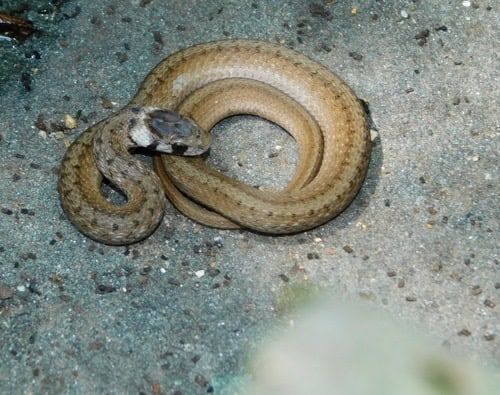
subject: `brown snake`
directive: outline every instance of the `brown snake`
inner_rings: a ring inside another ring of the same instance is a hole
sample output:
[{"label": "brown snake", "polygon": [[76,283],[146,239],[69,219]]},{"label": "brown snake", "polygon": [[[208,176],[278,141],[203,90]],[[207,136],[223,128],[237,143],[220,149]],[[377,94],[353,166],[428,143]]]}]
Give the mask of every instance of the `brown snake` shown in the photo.
[{"label": "brown snake", "polygon": [[[192,119],[206,132],[222,119],[235,114],[252,114],[269,120],[283,127],[298,141],[300,159],[294,176],[284,191],[263,191],[243,184],[209,167],[201,158],[172,155],[162,155],[154,158],[154,167],[166,195],[179,210],[200,223],[221,228],[246,228],[265,233],[284,234],[307,230],[324,223],[339,214],[352,200],[359,190],[366,175],[371,148],[365,112],[353,92],[342,80],[323,66],[292,50],[265,42],[246,40],[229,40],[201,44],[180,51],[163,60],[149,73],[135,96],[124,110],[88,129],[69,147],[61,166],[59,190],[63,207],[73,223],[86,235],[107,244],[126,244],[141,240],[155,230],[163,215],[164,197],[157,177],[128,153],[129,148],[142,144],[126,134],[136,133],[128,120],[132,108],[146,119],[161,108],[172,110]],[[180,140],[169,148],[169,142],[148,144],[151,137],[147,137],[145,145],[163,152],[194,154],[203,152],[211,140],[193,125],[184,141]],[[102,174],[127,195],[127,204],[113,206],[100,192]],[[129,140],[129,145],[121,143],[120,139]],[[122,168],[116,168],[117,161],[122,163]],[[183,150],[175,149],[176,143]]]}]

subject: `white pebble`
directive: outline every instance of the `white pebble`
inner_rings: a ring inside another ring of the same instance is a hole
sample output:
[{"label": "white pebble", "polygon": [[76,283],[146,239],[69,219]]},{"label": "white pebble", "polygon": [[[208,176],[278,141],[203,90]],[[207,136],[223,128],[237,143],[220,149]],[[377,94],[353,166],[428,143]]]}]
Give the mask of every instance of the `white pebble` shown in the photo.
[{"label": "white pebble", "polygon": [[195,272],[196,277],[200,278],[204,276],[205,272],[205,270],[199,270]]},{"label": "white pebble", "polygon": [[466,1],[468,0],[464,1],[462,2],[464,3],[462,3],[464,7],[470,7],[471,5],[471,1]]},{"label": "white pebble", "polygon": [[67,113],[64,117],[64,123],[66,128],[71,129],[75,129],[78,125],[78,124],[77,120],[70,115],[68,114]]},{"label": "white pebble", "polygon": [[401,13],[400,11],[401,16],[405,19],[407,19],[409,16],[408,12],[405,10],[401,10]]}]

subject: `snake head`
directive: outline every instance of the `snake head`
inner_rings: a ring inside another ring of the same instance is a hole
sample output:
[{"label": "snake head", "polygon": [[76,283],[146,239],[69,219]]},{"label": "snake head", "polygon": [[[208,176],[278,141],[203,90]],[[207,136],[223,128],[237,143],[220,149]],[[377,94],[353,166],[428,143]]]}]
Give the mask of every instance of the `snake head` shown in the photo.
[{"label": "snake head", "polygon": [[203,153],[210,147],[212,137],[192,120],[173,111],[164,109],[149,107],[136,109],[131,109],[132,113],[139,114],[139,118],[142,122],[132,121],[137,118],[131,117],[129,124],[129,133],[131,138],[138,146],[165,153],[169,153],[187,156],[199,155]]}]

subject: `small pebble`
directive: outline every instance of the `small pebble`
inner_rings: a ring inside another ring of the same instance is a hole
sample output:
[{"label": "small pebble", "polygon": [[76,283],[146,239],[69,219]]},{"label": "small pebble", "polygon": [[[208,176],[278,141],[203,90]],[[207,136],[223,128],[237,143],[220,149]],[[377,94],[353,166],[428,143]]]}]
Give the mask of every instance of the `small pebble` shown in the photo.
[{"label": "small pebble", "polygon": [[345,252],[350,254],[354,252],[354,250],[349,246],[347,245],[343,247],[343,249]]},{"label": "small pebble", "polygon": [[307,257],[309,260],[316,259],[320,259],[320,255],[316,252],[309,252],[308,254],[307,252]]},{"label": "small pebble", "polygon": [[494,302],[488,299],[485,299],[483,303],[486,307],[493,308],[496,306]]},{"label": "small pebble", "polygon": [[75,129],[78,125],[78,124],[77,120],[70,115],[68,114],[67,113],[64,117],[64,124],[66,128],[71,129]]},{"label": "small pebble", "polygon": [[279,277],[283,282],[288,283],[290,281],[289,277],[284,274],[280,274]]},{"label": "small pebble", "polygon": [[470,7],[471,5],[471,1],[465,0],[467,1],[463,1],[462,3],[464,7]]},{"label": "small pebble", "polygon": [[409,16],[408,12],[405,10],[401,10],[401,13],[400,11],[401,16],[405,19],[407,19]]},{"label": "small pebble", "polygon": [[199,270],[195,272],[195,276],[199,278],[203,277],[205,274],[205,270]]},{"label": "small pebble", "polygon": [[465,336],[467,337],[471,335],[471,333],[468,329],[464,328],[460,330],[457,334],[460,336]]},{"label": "small pebble", "polygon": [[487,341],[493,341],[495,339],[496,335],[492,333],[488,334],[486,334],[484,335],[484,339]]},{"label": "small pebble", "polygon": [[472,287],[471,291],[472,295],[476,296],[481,294],[482,292],[482,290],[480,286],[478,285],[476,285]]},{"label": "small pebble", "polygon": [[10,288],[6,286],[2,285],[0,285],[0,300],[3,300],[11,298],[14,294],[14,291]]}]

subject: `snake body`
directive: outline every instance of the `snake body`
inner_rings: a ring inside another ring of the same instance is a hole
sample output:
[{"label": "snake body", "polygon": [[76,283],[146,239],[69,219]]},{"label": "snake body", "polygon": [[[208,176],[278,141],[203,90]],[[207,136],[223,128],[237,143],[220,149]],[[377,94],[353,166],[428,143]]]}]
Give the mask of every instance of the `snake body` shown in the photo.
[{"label": "snake body", "polygon": [[[166,155],[154,158],[154,167],[166,195],[179,210],[197,221],[211,226],[230,228],[242,227],[265,233],[278,234],[293,233],[313,228],[335,217],[350,203],[359,190],[366,175],[371,148],[365,112],[354,93],[341,79],[323,66],[301,54],[278,45],[252,40],[227,40],[196,45],[173,54],[161,62],[150,72],[129,104],[132,108],[150,106],[169,109],[191,118],[204,130],[209,130],[221,119],[236,114],[253,114],[277,123],[295,137],[299,145],[300,160],[294,176],[284,191],[263,191],[243,184],[209,167],[201,158]],[[142,239],[154,230],[161,215],[148,202],[160,199],[152,196],[158,192],[157,178],[153,187],[143,188],[133,200],[126,191],[128,203],[118,208],[105,200],[100,191],[102,177],[96,165],[92,144],[98,144],[94,137],[104,126],[100,122],[86,131],[70,147],[62,164],[59,185],[63,206],[71,219],[83,232],[100,241],[112,244],[125,244]],[[120,210],[125,210],[122,223],[110,228],[102,213]],[[136,215],[141,204],[147,206],[151,214],[139,220]],[[93,209],[74,211],[84,198]],[[117,239],[115,235],[123,227],[128,228],[128,236]],[[85,230],[75,219],[85,215]],[[115,128],[117,121],[111,118],[107,127]],[[69,171],[70,166],[77,167],[79,171]],[[127,153],[114,151],[116,156]]]}]

